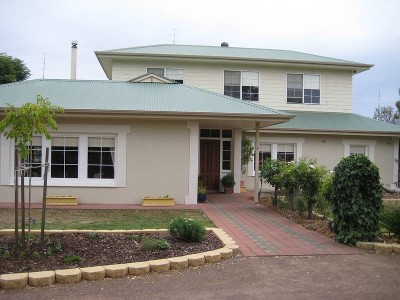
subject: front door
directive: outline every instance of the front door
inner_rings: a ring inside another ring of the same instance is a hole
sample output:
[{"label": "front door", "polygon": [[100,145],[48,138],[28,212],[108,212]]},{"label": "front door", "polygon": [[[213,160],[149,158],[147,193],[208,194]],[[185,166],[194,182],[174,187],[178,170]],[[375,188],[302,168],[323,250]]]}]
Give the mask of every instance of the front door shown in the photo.
[{"label": "front door", "polygon": [[205,186],[208,191],[219,191],[220,171],[220,140],[200,140],[200,176]]}]

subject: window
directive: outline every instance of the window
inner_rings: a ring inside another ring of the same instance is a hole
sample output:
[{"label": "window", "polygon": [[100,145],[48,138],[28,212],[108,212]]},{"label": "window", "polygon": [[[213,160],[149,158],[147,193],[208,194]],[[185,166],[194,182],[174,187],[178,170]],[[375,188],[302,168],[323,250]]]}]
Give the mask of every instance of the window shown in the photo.
[{"label": "window", "polygon": [[350,155],[368,155],[367,151],[368,149],[366,145],[350,145]]},{"label": "window", "polygon": [[160,76],[165,77],[169,79],[174,80],[175,82],[183,84],[183,69],[157,68],[147,68],[147,74],[154,74]]},{"label": "window", "polygon": [[88,167],[87,178],[109,179],[114,179],[115,151],[115,138],[92,137],[88,137]]},{"label": "window", "polygon": [[229,71],[225,70],[224,73],[224,95],[230,96],[236,98],[244,100],[255,101],[259,100],[259,72],[239,71]]},{"label": "window", "polygon": [[277,158],[278,160],[282,160],[286,162],[294,161],[295,157],[294,153],[295,151],[295,145],[293,144],[278,144],[277,147]]},{"label": "window", "polygon": [[348,157],[349,155],[358,154],[364,155],[368,157],[372,162],[374,162],[374,158],[375,150],[376,140],[367,140],[349,139],[345,139],[343,140],[344,150],[344,157]]},{"label": "window", "polygon": [[261,167],[263,163],[264,160],[269,158],[270,160],[272,156],[271,145],[272,144],[260,144],[259,147],[259,166]]},{"label": "window", "polygon": [[230,170],[231,168],[231,141],[225,141],[226,140],[222,141],[222,143],[223,147],[222,148],[222,170]]},{"label": "window", "polygon": [[[40,137],[33,137],[32,140],[32,149],[29,144],[28,146],[29,152],[28,157],[24,160],[23,165],[26,169],[30,167],[30,158],[32,155],[32,177],[41,177],[42,175],[42,170],[41,166],[42,162],[42,138]],[[28,176],[29,174],[29,170],[26,175]]]},{"label": "window", "polygon": [[287,74],[287,103],[300,103],[311,104],[320,104],[320,75],[292,74]]},{"label": "window", "polygon": [[54,137],[51,141],[51,178],[78,178],[78,173],[79,139],[76,137]]},{"label": "window", "polygon": [[219,129],[200,129],[200,137],[203,138],[220,138],[221,134]]}]

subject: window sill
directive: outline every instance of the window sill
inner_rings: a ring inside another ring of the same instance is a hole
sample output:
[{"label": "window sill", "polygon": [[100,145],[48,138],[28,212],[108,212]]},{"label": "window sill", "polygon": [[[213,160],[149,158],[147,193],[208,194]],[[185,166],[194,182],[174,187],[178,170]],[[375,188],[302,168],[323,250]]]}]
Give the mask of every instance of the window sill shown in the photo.
[{"label": "window sill", "polygon": [[[107,179],[103,180],[95,179],[87,179],[83,180],[71,179],[73,180],[63,179],[59,180],[55,179],[49,179],[47,185],[50,187],[117,187],[117,183],[115,179]],[[43,186],[43,180],[36,179],[32,179],[32,186]],[[25,186],[29,186],[29,179],[25,181]],[[9,185],[12,186],[14,185],[14,182],[10,182]]]}]

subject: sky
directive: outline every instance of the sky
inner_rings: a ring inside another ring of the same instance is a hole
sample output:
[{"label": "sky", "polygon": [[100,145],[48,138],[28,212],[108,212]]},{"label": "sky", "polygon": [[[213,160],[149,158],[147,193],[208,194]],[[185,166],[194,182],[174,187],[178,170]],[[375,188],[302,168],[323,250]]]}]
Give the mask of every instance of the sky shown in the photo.
[{"label": "sky", "polygon": [[[181,0],[67,0],[0,0],[0,52],[22,59],[33,74],[30,79],[45,78],[70,78],[71,40],[78,40],[78,58],[77,79],[107,79],[93,51],[157,44],[174,43],[178,44],[219,46],[225,40],[230,46],[239,47],[292,50],[375,65],[372,69],[353,76],[353,112],[372,117],[376,106],[394,106],[399,99],[400,77],[400,0],[301,0],[248,0],[244,1],[224,0],[203,0],[199,1]],[[45,56],[45,67],[43,72],[43,61]]]}]

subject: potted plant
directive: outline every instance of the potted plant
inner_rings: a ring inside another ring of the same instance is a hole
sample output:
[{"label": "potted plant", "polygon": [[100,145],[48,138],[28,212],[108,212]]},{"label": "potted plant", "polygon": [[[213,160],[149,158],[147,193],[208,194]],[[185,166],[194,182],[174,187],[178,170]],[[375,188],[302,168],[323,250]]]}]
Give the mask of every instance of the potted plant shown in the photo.
[{"label": "potted plant", "polygon": [[197,199],[198,203],[202,203],[206,202],[207,198],[206,188],[203,183],[201,179],[199,177],[198,182],[198,195]]},{"label": "potted plant", "polygon": [[221,182],[224,187],[224,190],[225,194],[229,194],[233,193],[233,188],[236,183],[235,183],[233,174],[231,172],[227,174],[221,179]]}]

